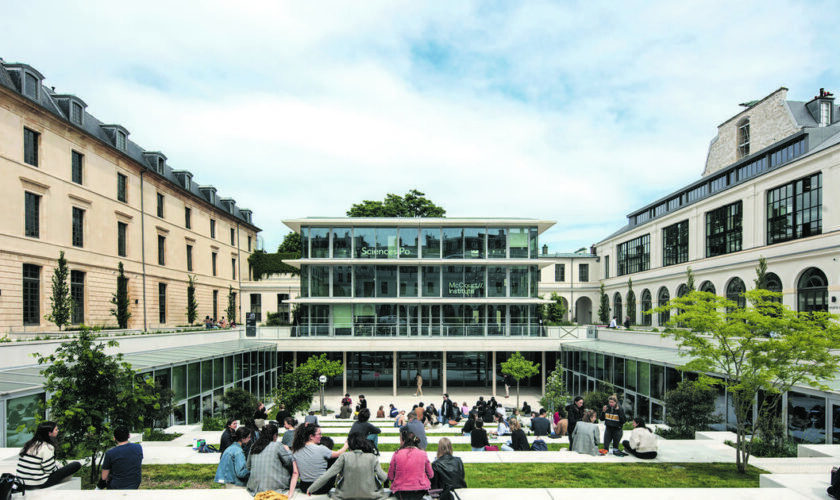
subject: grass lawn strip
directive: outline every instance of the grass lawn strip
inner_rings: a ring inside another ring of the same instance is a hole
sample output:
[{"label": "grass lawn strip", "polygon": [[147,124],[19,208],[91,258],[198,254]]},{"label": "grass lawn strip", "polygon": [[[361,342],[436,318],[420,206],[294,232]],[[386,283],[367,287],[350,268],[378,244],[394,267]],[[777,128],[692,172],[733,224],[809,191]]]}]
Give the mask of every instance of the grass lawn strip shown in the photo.
[{"label": "grass lawn strip", "polygon": [[[483,464],[464,464],[468,486],[481,488],[759,488],[759,475],[765,472],[752,466],[743,474],[739,474],[732,463],[631,463],[621,464],[571,463]],[[213,464],[168,464],[164,465],[143,465],[141,489],[200,489],[221,488],[225,486],[213,482],[217,466]],[[88,474],[84,468],[76,475],[82,477],[82,489],[94,489],[87,479]],[[527,474],[511,474],[512,471],[527,471]],[[383,463],[383,469],[387,470],[388,465]]]}]

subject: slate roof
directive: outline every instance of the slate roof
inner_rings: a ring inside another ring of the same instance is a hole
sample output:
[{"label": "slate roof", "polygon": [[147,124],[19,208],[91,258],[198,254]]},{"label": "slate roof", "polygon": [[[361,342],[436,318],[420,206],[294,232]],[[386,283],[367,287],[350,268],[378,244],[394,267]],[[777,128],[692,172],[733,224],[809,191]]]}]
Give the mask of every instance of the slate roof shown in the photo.
[{"label": "slate roof", "polygon": [[[40,89],[37,100],[23,93],[19,79],[15,79],[9,71],[18,68],[23,68],[37,75],[42,76],[36,69],[23,63],[10,63],[0,58],[0,86],[8,88],[24,98],[34,102],[46,111],[64,121],[69,125],[82,130],[89,135],[116,149],[113,136],[103,127],[108,125],[87,112],[85,104],[78,97],[58,94],[52,89],[40,83]],[[231,198],[224,198],[216,194],[211,201],[206,189],[202,192],[201,188],[213,188],[210,186],[201,186],[193,179],[187,187],[175,173],[185,171],[172,169],[165,161],[166,157],[159,152],[146,150],[126,137],[126,150],[119,152],[128,156],[146,169],[148,173],[161,177],[181,191],[185,191],[203,203],[211,205],[220,211],[232,215],[240,222],[256,231],[261,230],[252,223],[252,210],[237,207]],[[57,99],[69,97],[76,99],[83,105],[83,114],[82,125],[72,122],[66,112],[59,105]],[[157,172],[156,166],[143,154],[156,153],[164,158],[163,172]],[[121,128],[118,124],[112,126]]]}]

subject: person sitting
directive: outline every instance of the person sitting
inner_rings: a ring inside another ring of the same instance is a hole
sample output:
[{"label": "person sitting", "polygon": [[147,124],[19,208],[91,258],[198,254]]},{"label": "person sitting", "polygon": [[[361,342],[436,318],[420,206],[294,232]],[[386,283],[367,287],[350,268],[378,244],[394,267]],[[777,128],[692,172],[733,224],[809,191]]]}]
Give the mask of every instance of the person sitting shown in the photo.
[{"label": "person sitting", "polygon": [[461,417],[463,418],[467,418],[469,414],[470,410],[469,406],[468,406],[466,401],[465,400],[462,404],[461,409]]},{"label": "person sitting", "polygon": [[219,322],[219,327],[223,329],[227,327],[227,323],[224,316],[223,316]]},{"label": "person sitting", "polygon": [[523,406],[521,410],[521,414],[523,415],[530,416],[531,412],[532,411],[530,405],[526,402],[528,401],[523,401]]},{"label": "person sitting", "polygon": [[296,466],[289,448],[278,441],[278,429],[274,424],[269,423],[264,426],[259,438],[252,446],[246,462],[246,468],[251,472],[246,488],[252,496],[264,491],[288,492],[287,496],[291,496],[298,477]]},{"label": "person sitting", "polygon": [[402,428],[400,435],[400,447],[392,456],[388,471],[388,478],[391,482],[391,490],[396,497],[401,500],[421,500],[427,494],[431,484],[430,480],[434,474],[426,452],[419,448],[420,438],[416,436],[407,428]]},{"label": "person sitting", "polygon": [[[521,427],[519,420],[511,420],[510,426],[511,430],[511,438],[510,445],[502,447],[503,451],[530,451],[531,449],[524,430]],[[511,450],[504,450],[507,446]]]},{"label": "person sitting", "polygon": [[471,431],[470,436],[472,451],[486,451],[484,447],[489,446],[486,430],[483,427],[483,421],[481,418],[477,418],[475,422],[475,428]]},{"label": "person sitting", "polygon": [[285,418],[283,423],[285,431],[282,436],[281,443],[287,447],[291,447],[293,443],[295,430],[298,424],[298,420],[290,416]]},{"label": "person sitting", "polygon": [[[338,451],[332,451],[321,445],[322,432],[320,427],[315,424],[302,423],[296,430],[292,448],[294,459],[297,465],[300,478],[300,488],[306,492],[310,487],[328,468],[327,461],[332,458],[336,458],[342,455],[347,449],[347,443]],[[334,485],[334,481],[328,481],[318,490],[312,491],[313,494],[326,494]]]},{"label": "person sitting", "polygon": [[657,457],[658,443],[656,436],[651,429],[646,427],[644,419],[640,417],[637,417],[632,420],[634,428],[630,436],[629,440],[624,440],[622,443],[624,450],[636,457],[642,459],[653,459]]},{"label": "person sitting", "polygon": [[384,405],[380,405],[379,409],[378,409],[376,414],[376,418],[379,419],[385,418],[385,416]]},{"label": "person sitting", "polygon": [[349,451],[341,455],[332,466],[313,483],[306,492],[310,495],[317,491],[321,491],[325,485],[337,476],[342,477],[336,484],[335,489],[331,494],[332,500],[384,500],[389,497],[382,486],[388,477],[379,464],[378,451],[362,432],[351,432],[347,441]]},{"label": "person sitting", "polygon": [[595,422],[596,415],[594,410],[587,409],[584,413],[583,420],[577,423],[573,432],[573,438],[570,450],[583,454],[595,456],[599,456],[599,435],[600,431],[598,426]]},{"label": "person sitting", "polygon": [[224,453],[225,450],[235,441],[234,436],[236,430],[238,426],[238,421],[232,418],[228,419],[225,425],[225,429],[222,434],[220,440],[220,453]]},{"label": "person sitting", "polygon": [[465,473],[463,462],[460,458],[453,455],[453,450],[451,441],[448,438],[444,437],[439,440],[437,455],[435,461],[431,464],[434,474],[431,480],[431,488],[447,491],[458,489],[466,488]]},{"label": "person sitting", "polygon": [[345,404],[341,406],[338,416],[337,417],[337,418],[342,419],[349,419],[352,417],[353,411],[350,404]]},{"label": "person sitting", "polygon": [[378,436],[381,432],[380,428],[374,425],[369,422],[370,416],[370,410],[367,408],[363,408],[359,413],[357,421],[351,426],[350,433],[359,432],[364,434],[366,438],[373,442],[374,446],[377,446],[378,442]]},{"label": "person sitting", "polygon": [[389,414],[390,418],[396,418],[396,416],[401,412],[393,405],[395,404],[389,404]]},{"label": "person sitting", "polygon": [[540,410],[539,416],[531,420],[531,428],[535,436],[548,436],[551,431],[551,423],[546,417],[546,411],[543,407]]},{"label": "person sitting", "polygon": [[475,429],[476,417],[476,413],[472,411],[468,413],[467,420],[462,428],[462,434],[466,436],[470,436],[472,431]]},{"label": "person sitting", "polygon": [[427,439],[424,426],[421,420],[417,419],[416,414],[408,414],[408,421],[405,426],[401,428],[401,431],[406,429],[414,435],[419,441],[418,446],[421,450],[425,450],[427,446]]},{"label": "person sitting", "polygon": [[204,324],[206,329],[211,329],[213,326],[213,322],[209,315],[205,317]]},{"label": "person sitting", "polygon": [[143,456],[142,445],[129,442],[130,435],[127,426],[118,426],[113,433],[117,445],[106,452],[102,464],[101,478],[96,486],[101,489],[123,490],[132,489],[139,489],[142,477],[141,471]]},{"label": "person sitting", "polygon": [[352,400],[349,393],[345,393],[344,397],[341,399],[340,406],[348,405],[352,407]]},{"label": "person sitting", "polygon": [[400,410],[394,421],[394,427],[400,428],[406,424],[406,415],[405,410]]},{"label": "person sitting", "polygon": [[246,457],[242,446],[249,443],[251,438],[251,432],[247,427],[243,426],[236,429],[234,436],[235,442],[228,447],[222,455],[215,476],[215,482],[244,487],[249,479],[249,471],[246,466]]},{"label": "person sitting", "polygon": [[493,434],[497,437],[505,436],[510,435],[510,429],[503,416],[498,414],[494,417],[496,418],[497,428],[492,434]]},{"label": "person sitting", "polygon": [[55,442],[58,432],[58,427],[56,423],[51,421],[46,421],[39,424],[32,439],[26,442],[20,451],[17,466],[17,475],[24,483],[26,489],[33,489],[46,488],[57,484],[66,478],[73,475],[81,468],[81,464],[75,461],[59,468],[55,461]]}]

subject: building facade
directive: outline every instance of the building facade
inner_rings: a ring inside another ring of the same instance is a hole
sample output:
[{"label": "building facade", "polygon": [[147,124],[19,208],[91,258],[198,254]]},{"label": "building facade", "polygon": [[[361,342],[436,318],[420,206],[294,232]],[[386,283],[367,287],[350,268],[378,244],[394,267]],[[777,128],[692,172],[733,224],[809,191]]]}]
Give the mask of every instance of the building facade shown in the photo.
[{"label": "building facade", "polygon": [[233,198],[221,198],[214,187],[198,185],[190,171],[172,169],[164,153],[146,150],[129,140],[129,131],[120,125],[103,123],[87,112],[87,104],[77,96],[57,93],[43,84],[43,75],[30,65],[0,61],[0,170],[3,180],[0,191],[8,215],[0,219],[0,333],[54,331],[58,328],[44,318],[50,311],[50,282],[60,251],[64,251],[70,267],[70,285],[74,304],[71,324],[114,326],[110,300],[115,291],[117,265],[122,261],[127,275],[131,308],[129,328],[146,330],[187,324],[186,305],[188,276],[196,278],[199,318],[224,316],[230,290],[238,296],[241,281],[248,279],[247,258],[255,248],[258,229],[252,222],[252,211],[239,208]]}]

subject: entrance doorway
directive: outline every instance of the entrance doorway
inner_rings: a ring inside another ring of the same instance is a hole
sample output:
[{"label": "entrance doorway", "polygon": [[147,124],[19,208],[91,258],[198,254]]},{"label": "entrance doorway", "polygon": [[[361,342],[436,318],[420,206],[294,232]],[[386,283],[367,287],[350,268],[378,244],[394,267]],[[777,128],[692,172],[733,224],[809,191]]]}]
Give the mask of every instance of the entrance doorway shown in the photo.
[{"label": "entrance doorway", "polygon": [[442,386],[442,367],[441,353],[406,353],[399,355],[399,376],[398,383],[399,387],[412,388],[416,387],[415,377],[419,373],[423,379],[423,389]]}]

